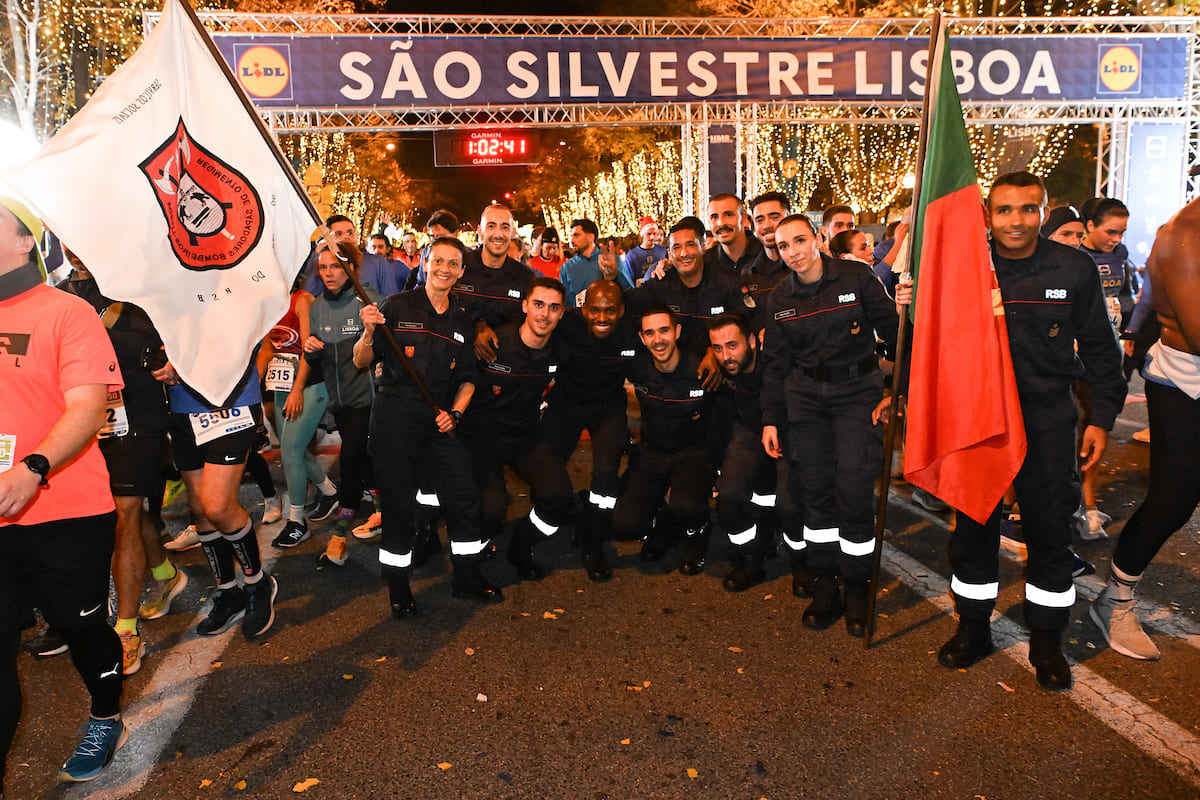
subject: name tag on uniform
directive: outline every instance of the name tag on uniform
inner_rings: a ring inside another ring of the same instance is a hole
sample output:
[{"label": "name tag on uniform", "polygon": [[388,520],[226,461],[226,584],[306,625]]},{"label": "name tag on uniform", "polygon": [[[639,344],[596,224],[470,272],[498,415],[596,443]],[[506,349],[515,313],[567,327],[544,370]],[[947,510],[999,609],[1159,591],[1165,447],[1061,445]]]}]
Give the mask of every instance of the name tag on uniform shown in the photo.
[{"label": "name tag on uniform", "polygon": [[130,428],[126,409],[123,400],[123,395],[121,390],[107,392],[107,397],[105,415],[105,421],[98,433],[98,438],[120,437],[128,434]]},{"label": "name tag on uniform", "polygon": [[298,359],[291,356],[276,355],[271,360],[266,368],[265,383],[267,391],[290,392],[294,385],[298,370]]},{"label": "name tag on uniform", "polygon": [[188,414],[197,445],[202,445],[214,440],[238,431],[253,427],[255,423],[249,406],[242,406],[233,408],[209,412],[199,412]]},{"label": "name tag on uniform", "polygon": [[0,473],[8,471],[13,465],[15,460],[16,444],[16,435],[0,434]]}]

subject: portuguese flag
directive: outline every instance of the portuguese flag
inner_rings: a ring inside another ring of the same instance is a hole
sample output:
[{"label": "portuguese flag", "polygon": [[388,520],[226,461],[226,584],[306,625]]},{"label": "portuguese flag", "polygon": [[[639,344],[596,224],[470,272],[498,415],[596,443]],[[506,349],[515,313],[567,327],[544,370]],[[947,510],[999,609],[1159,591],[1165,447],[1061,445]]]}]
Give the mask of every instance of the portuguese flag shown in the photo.
[{"label": "portuguese flag", "polygon": [[1027,449],[1002,304],[991,261],[980,191],[952,68],[945,23],[939,24],[930,64],[924,120],[927,143],[921,156],[919,195],[914,222],[913,270],[914,274],[913,333],[907,417],[905,478],[983,524],[1017,474]]}]

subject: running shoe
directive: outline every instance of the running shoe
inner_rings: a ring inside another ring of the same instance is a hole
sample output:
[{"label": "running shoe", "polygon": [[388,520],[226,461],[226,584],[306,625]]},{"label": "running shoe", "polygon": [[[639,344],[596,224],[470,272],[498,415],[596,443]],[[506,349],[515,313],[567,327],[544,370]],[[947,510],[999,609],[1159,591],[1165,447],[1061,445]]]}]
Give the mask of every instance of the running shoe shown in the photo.
[{"label": "running shoe", "polygon": [[176,567],[176,575],[170,579],[154,581],[153,587],[139,608],[139,616],[145,620],[161,619],[169,613],[172,601],[183,592],[188,583],[188,578],[181,568]]},{"label": "running shoe", "polygon": [[336,493],[329,495],[320,495],[317,501],[309,515],[309,519],[315,521],[322,521],[328,519],[339,506],[338,495]]},{"label": "running shoe", "polygon": [[1136,432],[1130,437],[1135,441],[1148,444],[1151,442],[1151,432],[1149,427],[1144,429]]},{"label": "running shoe", "polygon": [[280,533],[276,536],[272,542],[272,546],[282,549],[286,549],[294,547],[298,545],[307,539],[309,535],[309,531],[306,524],[289,519]]},{"label": "running shoe", "polygon": [[265,574],[261,580],[245,588],[245,609],[242,630],[246,639],[253,639],[267,632],[272,626],[275,618],[274,603],[278,588],[276,579],[271,574]]},{"label": "running shoe", "polygon": [[1128,657],[1141,660],[1158,660],[1162,653],[1144,631],[1134,611],[1134,599],[1122,601],[1113,598],[1107,586],[1096,598],[1089,608],[1089,615],[1113,650]]},{"label": "running shoe", "polygon": [[1082,526],[1080,530],[1081,537],[1086,540],[1095,540],[1108,538],[1108,535],[1104,528],[1105,522],[1111,521],[1111,517],[1099,511],[1096,507],[1086,508],[1086,526]]},{"label": "running shoe", "polygon": [[123,675],[128,676],[136,674],[141,668],[141,660],[145,653],[146,647],[139,630],[135,629],[134,631],[118,632],[123,651]]},{"label": "running shoe", "polygon": [[222,633],[245,616],[246,612],[246,600],[241,589],[235,586],[225,589],[218,589],[214,598],[212,606],[206,618],[198,624],[196,630],[197,634],[204,636],[213,636]]},{"label": "running shoe", "polygon": [[278,495],[264,499],[264,510],[262,520],[262,524],[271,524],[279,522],[282,517],[281,501]]},{"label": "running shoe", "polygon": [[189,525],[172,540],[163,545],[167,551],[180,552],[192,549],[200,545],[200,540],[195,525]]},{"label": "running shoe", "polygon": [[366,522],[359,526],[354,528],[352,532],[355,538],[362,540],[369,540],[378,537],[381,533],[382,524],[381,521],[382,517],[381,512],[376,512],[372,513]]},{"label": "running shoe", "polygon": [[332,536],[324,552],[317,558],[320,565],[329,564],[340,567],[346,563],[347,559],[347,544],[346,539],[342,536]]},{"label": "running shoe", "polygon": [[128,730],[121,719],[101,719],[89,718],[85,731],[74,752],[61,769],[58,775],[58,780],[65,783],[90,781],[97,777],[111,762],[115,754],[125,743],[128,737]]},{"label": "running shoe", "polygon": [[28,649],[34,658],[42,660],[68,652],[68,644],[65,638],[52,628],[48,627],[28,645]]}]

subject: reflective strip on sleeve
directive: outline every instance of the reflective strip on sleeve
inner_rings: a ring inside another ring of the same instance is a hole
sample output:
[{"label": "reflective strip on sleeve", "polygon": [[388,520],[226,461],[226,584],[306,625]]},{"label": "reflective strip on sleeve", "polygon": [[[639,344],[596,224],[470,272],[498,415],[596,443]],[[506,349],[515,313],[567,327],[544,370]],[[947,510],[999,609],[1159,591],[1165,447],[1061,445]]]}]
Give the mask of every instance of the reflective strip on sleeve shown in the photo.
[{"label": "reflective strip on sleeve", "polygon": [[536,509],[531,509],[528,516],[530,523],[540,532],[545,536],[550,536],[557,532],[558,526],[551,525],[540,518],[536,513]]},{"label": "reflective strip on sleeve", "polygon": [[745,545],[753,541],[757,532],[756,524],[752,526],[744,531],[739,533],[729,532],[728,537],[730,544],[737,546]]},{"label": "reflective strip on sleeve", "polygon": [[875,538],[874,537],[864,542],[856,542],[843,538],[839,538],[840,548],[843,554],[855,557],[868,556],[874,554]]},{"label": "reflective strip on sleeve", "polygon": [[1025,591],[1026,600],[1036,605],[1052,608],[1070,608],[1076,602],[1076,591],[1073,583],[1066,591],[1058,592],[1050,592],[1026,582]]},{"label": "reflective strip on sleeve", "polygon": [[785,531],[782,535],[783,540],[788,549],[794,552],[800,552],[806,549],[807,544],[803,539],[797,540],[792,539]]},{"label": "reflective strip on sleeve", "polygon": [[412,565],[413,553],[411,550],[402,554],[396,554],[381,548],[379,551],[379,560],[382,565],[403,569],[408,568]]},{"label": "reflective strip on sleeve", "polygon": [[983,584],[972,584],[964,582],[956,576],[952,576],[951,587],[953,594],[966,599],[983,601],[994,600],[998,597],[998,582]]},{"label": "reflective strip on sleeve", "polygon": [[839,538],[839,528],[813,529],[805,526],[804,531],[804,538],[807,543],[814,544],[825,544],[838,542]]},{"label": "reflective strip on sleeve", "polygon": [[598,508],[604,510],[610,510],[615,508],[617,498],[600,494],[592,490],[589,494],[589,502]]},{"label": "reflective strip on sleeve", "polygon": [[429,493],[418,490],[416,494],[416,500],[418,504],[431,507],[441,507],[436,493]]},{"label": "reflective strip on sleeve", "polygon": [[485,540],[476,540],[463,542],[451,541],[451,554],[460,556],[469,555],[475,555],[484,551],[489,543]]},{"label": "reflective strip on sleeve", "polygon": [[751,503],[760,507],[767,508],[773,508],[776,504],[776,494],[764,495],[753,493],[751,499]]}]

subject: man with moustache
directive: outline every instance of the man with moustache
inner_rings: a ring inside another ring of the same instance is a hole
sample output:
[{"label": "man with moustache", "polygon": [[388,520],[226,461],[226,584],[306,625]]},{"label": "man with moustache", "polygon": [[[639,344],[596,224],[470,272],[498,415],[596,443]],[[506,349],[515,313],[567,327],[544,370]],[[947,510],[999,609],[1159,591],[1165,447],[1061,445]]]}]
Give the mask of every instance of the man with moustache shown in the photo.
[{"label": "man with moustache", "polygon": [[725,193],[716,195],[711,198],[708,207],[709,230],[714,234],[718,245],[706,251],[711,266],[718,266],[738,275],[758,256],[762,249],[758,240],[748,234],[746,228],[747,219],[744,206],[740,198],[734,195]]},{"label": "man with moustache", "polygon": [[611,535],[612,514],[620,490],[619,463],[629,438],[624,381],[642,347],[637,337],[636,325],[626,314],[620,287],[612,281],[599,280],[588,286],[582,307],[566,311],[555,333],[565,350],[565,362],[553,387],[545,399],[547,404],[539,428],[539,437],[551,446],[559,463],[565,466],[585,429],[589,432],[592,448],[592,476],[582,525],[577,526],[583,553],[583,564],[590,581],[604,582],[613,577],[603,549],[603,541]]}]

